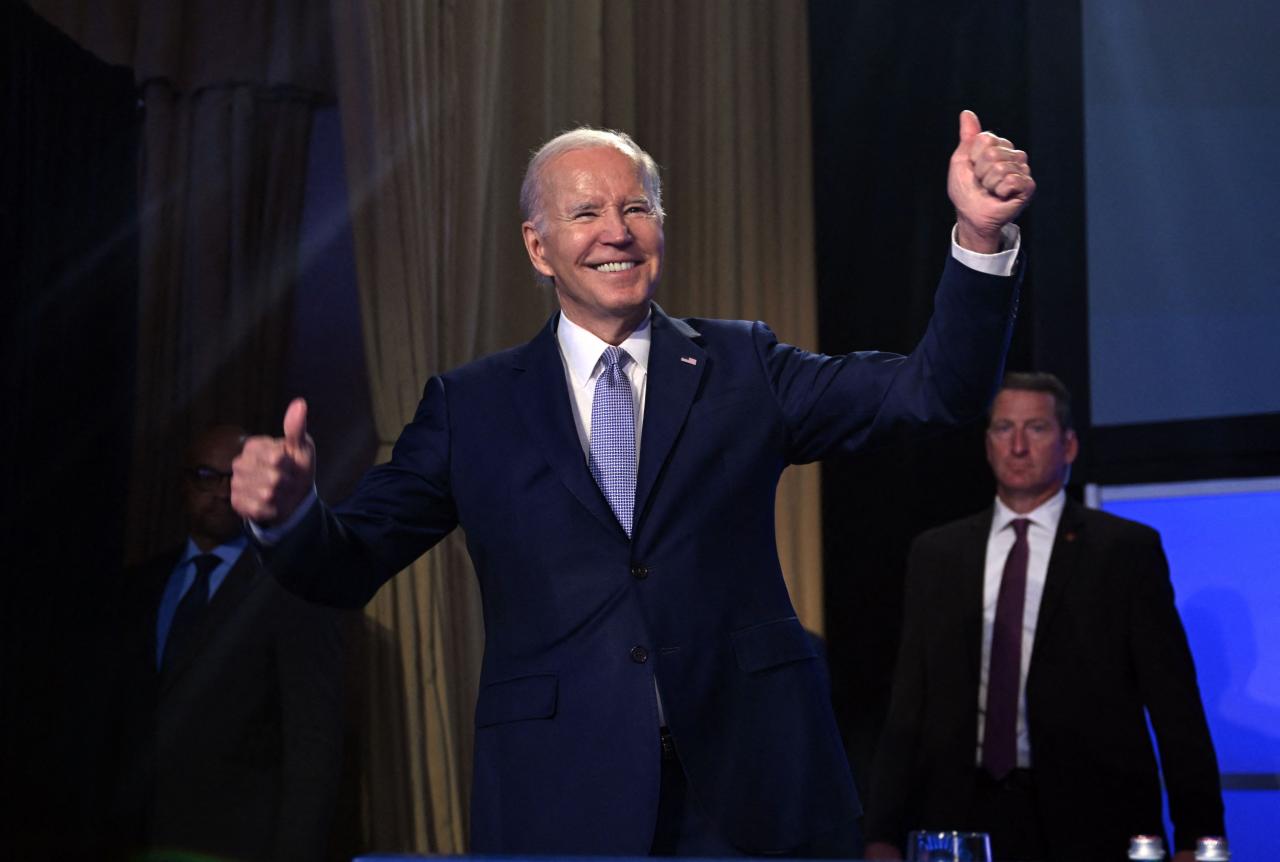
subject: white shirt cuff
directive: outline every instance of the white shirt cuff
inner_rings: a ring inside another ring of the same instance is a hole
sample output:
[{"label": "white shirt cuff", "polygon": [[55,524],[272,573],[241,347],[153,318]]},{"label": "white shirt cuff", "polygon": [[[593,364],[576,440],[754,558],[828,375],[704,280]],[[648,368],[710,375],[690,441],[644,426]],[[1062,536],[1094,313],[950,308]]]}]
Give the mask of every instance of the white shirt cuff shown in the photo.
[{"label": "white shirt cuff", "polygon": [[951,237],[952,255],[960,263],[976,271],[990,275],[1006,277],[1012,274],[1020,246],[1020,230],[1016,224],[1005,224],[1001,231],[1001,251],[991,254],[978,253],[961,247],[956,240],[956,227],[953,226]]},{"label": "white shirt cuff", "polygon": [[250,520],[246,521],[248,527],[256,541],[262,546],[269,547],[276,545],[306,516],[318,500],[318,495],[314,485],[308,495],[291,515],[282,523],[273,527],[267,527]]}]

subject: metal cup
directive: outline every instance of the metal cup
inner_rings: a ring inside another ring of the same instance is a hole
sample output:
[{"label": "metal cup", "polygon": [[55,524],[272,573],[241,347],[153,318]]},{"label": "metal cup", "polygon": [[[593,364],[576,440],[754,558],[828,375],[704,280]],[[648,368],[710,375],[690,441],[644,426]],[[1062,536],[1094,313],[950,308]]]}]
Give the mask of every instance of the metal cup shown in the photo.
[{"label": "metal cup", "polygon": [[1128,859],[1134,862],[1138,860],[1156,862],[1164,859],[1163,839],[1159,836],[1145,835],[1138,835],[1131,838],[1128,854]]},{"label": "metal cup", "polygon": [[1230,854],[1226,838],[1215,836],[1213,837],[1203,837],[1198,839],[1194,856],[1196,862],[1228,862]]}]

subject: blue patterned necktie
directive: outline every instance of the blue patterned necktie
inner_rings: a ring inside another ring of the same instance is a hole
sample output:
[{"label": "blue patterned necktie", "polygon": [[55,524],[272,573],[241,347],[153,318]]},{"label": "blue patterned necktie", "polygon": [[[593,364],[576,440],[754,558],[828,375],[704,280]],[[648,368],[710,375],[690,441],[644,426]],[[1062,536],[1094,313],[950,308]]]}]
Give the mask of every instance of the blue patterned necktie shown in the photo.
[{"label": "blue patterned necktie", "polygon": [[623,369],[631,357],[617,346],[608,346],[602,355],[603,368],[597,378],[591,414],[589,469],[628,537],[632,534],[636,473],[636,450],[634,405],[631,385]]}]

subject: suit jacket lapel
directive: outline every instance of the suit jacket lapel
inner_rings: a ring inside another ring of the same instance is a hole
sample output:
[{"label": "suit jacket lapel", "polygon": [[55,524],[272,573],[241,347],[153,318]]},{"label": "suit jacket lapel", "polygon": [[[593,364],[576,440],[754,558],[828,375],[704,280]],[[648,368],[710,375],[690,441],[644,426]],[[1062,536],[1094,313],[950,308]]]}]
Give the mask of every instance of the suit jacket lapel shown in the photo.
[{"label": "suit jacket lapel", "polygon": [[647,373],[647,388],[637,476],[634,523],[638,529],[646,510],[659,475],[684,424],[707,365],[706,352],[692,340],[699,337],[697,331],[682,321],[668,317],[655,302],[651,319],[652,335]]},{"label": "suit jacket lapel", "polygon": [[1039,645],[1051,629],[1054,615],[1062,603],[1063,595],[1071,578],[1078,569],[1080,549],[1080,533],[1084,527],[1084,520],[1080,505],[1069,498],[1063,510],[1051,554],[1037,621],[1032,654],[1032,670],[1035,665],[1034,658]]},{"label": "suit jacket lapel", "polygon": [[256,576],[260,570],[255,550],[251,544],[240,555],[211,599],[205,618],[205,629],[206,635],[210,632],[217,631],[219,627],[235,609],[241,606],[246,596],[257,584]]},{"label": "suit jacket lapel", "polygon": [[585,508],[603,523],[616,530],[624,541],[626,536],[591,474],[582,451],[570,404],[565,372],[555,335],[557,315],[553,315],[539,335],[517,352],[513,363],[515,396],[526,426],[541,452],[563,483]]},{"label": "suit jacket lapel", "polygon": [[202,622],[197,640],[193,647],[162,674],[161,690],[169,689],[204,650],[210,639],[231,623],[230,617],[244,602],[248,593],[259,585],[261,579],[255,577],[260,569],[253,547],[248,545],[240,555],[212,597]]}]

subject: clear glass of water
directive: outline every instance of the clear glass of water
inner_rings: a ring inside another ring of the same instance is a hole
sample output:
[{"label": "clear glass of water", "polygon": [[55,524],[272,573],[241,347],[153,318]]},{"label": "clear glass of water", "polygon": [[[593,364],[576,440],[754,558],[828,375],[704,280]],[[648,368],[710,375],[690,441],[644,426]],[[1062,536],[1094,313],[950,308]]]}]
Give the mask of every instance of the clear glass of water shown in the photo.
[{"label": "clear glass of water", "polygon": [[906,858],[908,862],[992,862],[989,837],[986,833],[978,832],[946,831],[926,831],[912,831],[908,837]]}]

